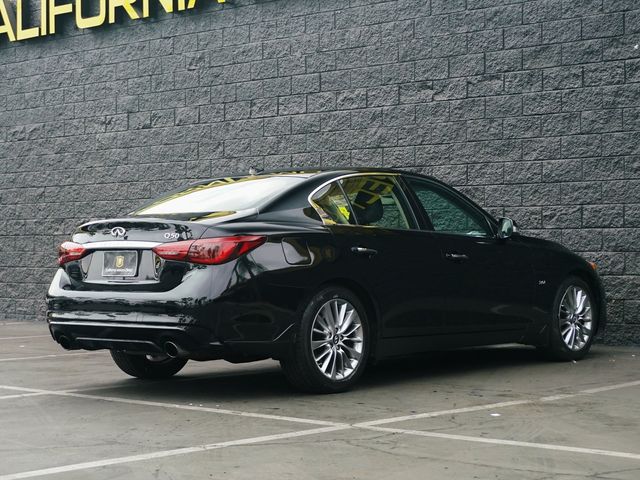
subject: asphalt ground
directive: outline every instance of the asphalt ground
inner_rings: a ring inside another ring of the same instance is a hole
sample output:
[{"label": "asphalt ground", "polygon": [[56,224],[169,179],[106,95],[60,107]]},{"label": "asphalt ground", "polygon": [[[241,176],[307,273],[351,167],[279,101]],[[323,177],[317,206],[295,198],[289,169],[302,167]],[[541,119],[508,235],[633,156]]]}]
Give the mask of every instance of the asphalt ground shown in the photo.
[{"label": "asphalt ground", "polygon": [[288,386],[275,361],[236,365],[220,362],[190,362],[180,374],[168,381],[142,381],[130,378],[118,370],[107,352],[66,352],[51,340],[45,323],[0,323],[0,479],[45,478],[50,480],[123,479],[420,479],[640,479],[640,348],[596,346],[585,360],[575,363],[543,362],[531,348],[508,346],[437,353],[385,362],[369,369],[356,389],[347,393],[327,396],[301,394]]}]

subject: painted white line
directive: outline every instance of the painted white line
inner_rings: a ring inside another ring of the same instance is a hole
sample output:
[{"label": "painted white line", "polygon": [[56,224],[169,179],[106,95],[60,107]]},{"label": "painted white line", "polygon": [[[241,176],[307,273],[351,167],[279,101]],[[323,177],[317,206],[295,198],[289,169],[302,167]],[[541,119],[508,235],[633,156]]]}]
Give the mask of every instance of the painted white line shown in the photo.
[{"label": "painted white line", "polygon": [[[104,385],[93,387],[74,388],[68,389],[51,391],[47,390],[41,391],[37,389],[40,393],[34,394],[28,394],[24,396],[35,396],[68,393],[73,393],[96,392],[106,390],[113,390],[127,388],[135,388],[138,384],[128,383],[118,384]],[[255,375],[256,372],[227,372],[208,375],[200,375],[192,377],[183,377],[185,378],[176,377],[171,384],[208,380],[209,379],[222,379],[230,377],[234,377]],[[167,382],[163,380],[150,381],[145,381],[145,386],[154,385],[158,385]],[[22,387],[4,386],[0,385],[0,389],[4,388],[9,389],[20,389],[20,391],[30,390]],[[0,396],[0,400],[7,398],[11,398],[14,396],[8,396],[4,397]]]},{"label": "painted white line", "polygon": [[46,355],[34,356],[21,357],[7,358],[0,358],[0,362],[7,362],[27,360],[33,360],[51,358],[67,357],[71,356],[88,355],[95,355],[101,352],[79,352],[77,353],[51,354]]},{"label": "painted white line", "polygon": [[577,395],[575,394],[555,394],[557,395],[553,395],[542,397],[538,401],[544,402],[548,402],[561,400],[574,397]]},{"label": "painted white line", "polygon": [[501,408],[519,405],[533,404],[539,402],[547,402],[554,401],[586,395],[636,386],[640,386],[640,380],[616,384],[584,390],[575,393],[546,396],[535,399],[507,401],[460,408],[415,414],[411,415],[388,418],[359,423],[354,426],[358,427],[366,427],[426,418],[430,418],[442,416]]},{"label": "painted white line", "polygon": [[[0,389],[4,389],[28,393],[0,397],[1,398],[16,398],[40,395],[55,395],[166,408],[173,408],[223,414],[328,426],[307,430],[182,448],[75,464],[17,473],[0,476],[0,480],[15,480],[75,471],[146,460],[201,452],[221,448],[259,443],[356,428],[373,431],[470,442],[570,452],[640,460],[640,454],[634,453],[576,447],[560,445],[489,438],[424,431],[375,426],[384,424],[419,418],[428,418],[446,415],[535,403],[536,400],[518,400],[438,411],[406,416],[381,419],[352,425],[326,421],[237,411],[188,405],[183,405],[77,393],[77,390],[57,391],[1,385]],[[565,394],[543,397],[537,400],[548,401],[555,399],[561,399],[640,385],[640,381],[628,382],[584,390],[574,394]]]},{"label": "painted white line", "polygon": [[452,415],[460,413],[465,413],[511,406],[532,403],[534,400],[515,400],[513,401],[508,401],[467,407],[416,414],[382,419],[359,423],[353,426],[358,427],[366,427],[399,422],[410,420],[437,417],[447,415]]},{"label": "painted white line", "polygon": [[0,476],[0,480],[16,480],[89,469],[134,462],[202,452],[229,447],[248,445],[288,439],[331,432],[351,428],[347,425],[328,427],[263,436],[195,446],[154,452],[143,454],[101,460],[81,463],[11,474]]},{"label": "painted white line", "polygon": [[418,436],[461,441],[499,445],[534,448],[541,449],[586,454],[625,458],[636,460],[640,460],[640,454],[634,453],[596,449],[576,447],[561,445],[519,441],[461,435],[427,431],[412,430],[384,427],[366,426],[361,428],[374,431]]},{"label": "painted white line", "polygon": [[20,394],[8,395],[0,396],[0,400],[14,399],[19,398],[48,395],[44,393],[26,393],[24,394]]},{"label": "painted white line", "polygon": [[256,413],[225,409],[166,403],[141,400],[137,400],[119,397],[111,397],[69,392],[54,394],[56,395],[113,402],[164,408],[171,408],[220,414],[275,420],[306,424],[333,426],[343,426],[345,425],[335,422],[295,417]]},{"label": "painted white line", "polygon": [[592,394],[623,388],[636,386],[640,386],[640,380],[634,381],[613,385],[598,387],[580,391],[581,394]]},{"label": "painted white line", "polygon": [[30,335],[28,336],[22,336],[4,337],[0,337],[0,341],[5,340],[30,339],[33,338],[42,338],[46,337],[51,338],[51,336],[49,335]]},{"label": "painted white line", "polygon": [[347,424],[328,421],[277,415],[256,413],[225,409],[198,406],[139,400],[120,397],[104,396],[78,393],[69,390],[65,391],[57,391],[0,385],[0,388],[11,390],[33,393],[40,393],[48,395],[60,396],[129,404],[163,408],[170,408],[219,414],[284,421],[296,423],[329,426],[335,427],[338,426],[343,427]]},{"label": "painted white line", "polygon": [[28,392],[38,393],[49,394],[50,392],[51,391],[40,389],[31,388],[25,387],[21,387],[6,385],[0,385],[0,389],[4,389],[13,391]]}]

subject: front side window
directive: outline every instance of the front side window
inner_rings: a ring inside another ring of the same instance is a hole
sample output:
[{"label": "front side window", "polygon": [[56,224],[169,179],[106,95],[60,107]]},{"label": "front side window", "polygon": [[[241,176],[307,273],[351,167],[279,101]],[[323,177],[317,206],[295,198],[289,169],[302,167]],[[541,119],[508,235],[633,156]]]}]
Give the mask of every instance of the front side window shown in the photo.
[{"label": "front side window", "polygon": [[407,213],[407,209],[403,207],[402,194],[398,185],[392,176],[372,175],[351,177],[341,180],[341,185],[351,204],[358,225],[367,226],[373,226],[391,229],[409,229],[415,227],[413,220]]},{"label": "front side window", "polygon": [[419,179],[408,177],[407,182],[412,189],[423,208],[435,231],[445,233],[450,233],[476,237],[484,237],[493,236],[484,217],[467,205],[428,182]]}]

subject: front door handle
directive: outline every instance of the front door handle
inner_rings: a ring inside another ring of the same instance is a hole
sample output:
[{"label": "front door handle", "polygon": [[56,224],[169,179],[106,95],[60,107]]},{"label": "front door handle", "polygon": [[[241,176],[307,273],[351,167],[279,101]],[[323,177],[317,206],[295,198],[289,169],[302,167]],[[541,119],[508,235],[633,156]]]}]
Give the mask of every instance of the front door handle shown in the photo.
[{"label": "front door handle", "polygon": [[351,248],[351,251],[356,254],[371,257],[375,256],[378,252],[377,250],[360,246],[355,246]]},{"label": "front door handle", "polygon": [[461,262],[469,260],[469,256],[465,254],[450,252],[446,252],[445,254],[445,258],[452,261],[456,261]]}]

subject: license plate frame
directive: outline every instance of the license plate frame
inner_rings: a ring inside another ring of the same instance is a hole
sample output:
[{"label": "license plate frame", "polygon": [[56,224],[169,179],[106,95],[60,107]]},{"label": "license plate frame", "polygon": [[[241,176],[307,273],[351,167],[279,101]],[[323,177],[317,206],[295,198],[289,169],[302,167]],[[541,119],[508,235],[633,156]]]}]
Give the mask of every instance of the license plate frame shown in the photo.
[{"label": "license plate frame", "polygon": [[103,252],[102,276],[111,278],[116,277],[127,278],[136,277],[138,272],[138,251],[132,250],[122,250],[120,251],[107,251]]}]

